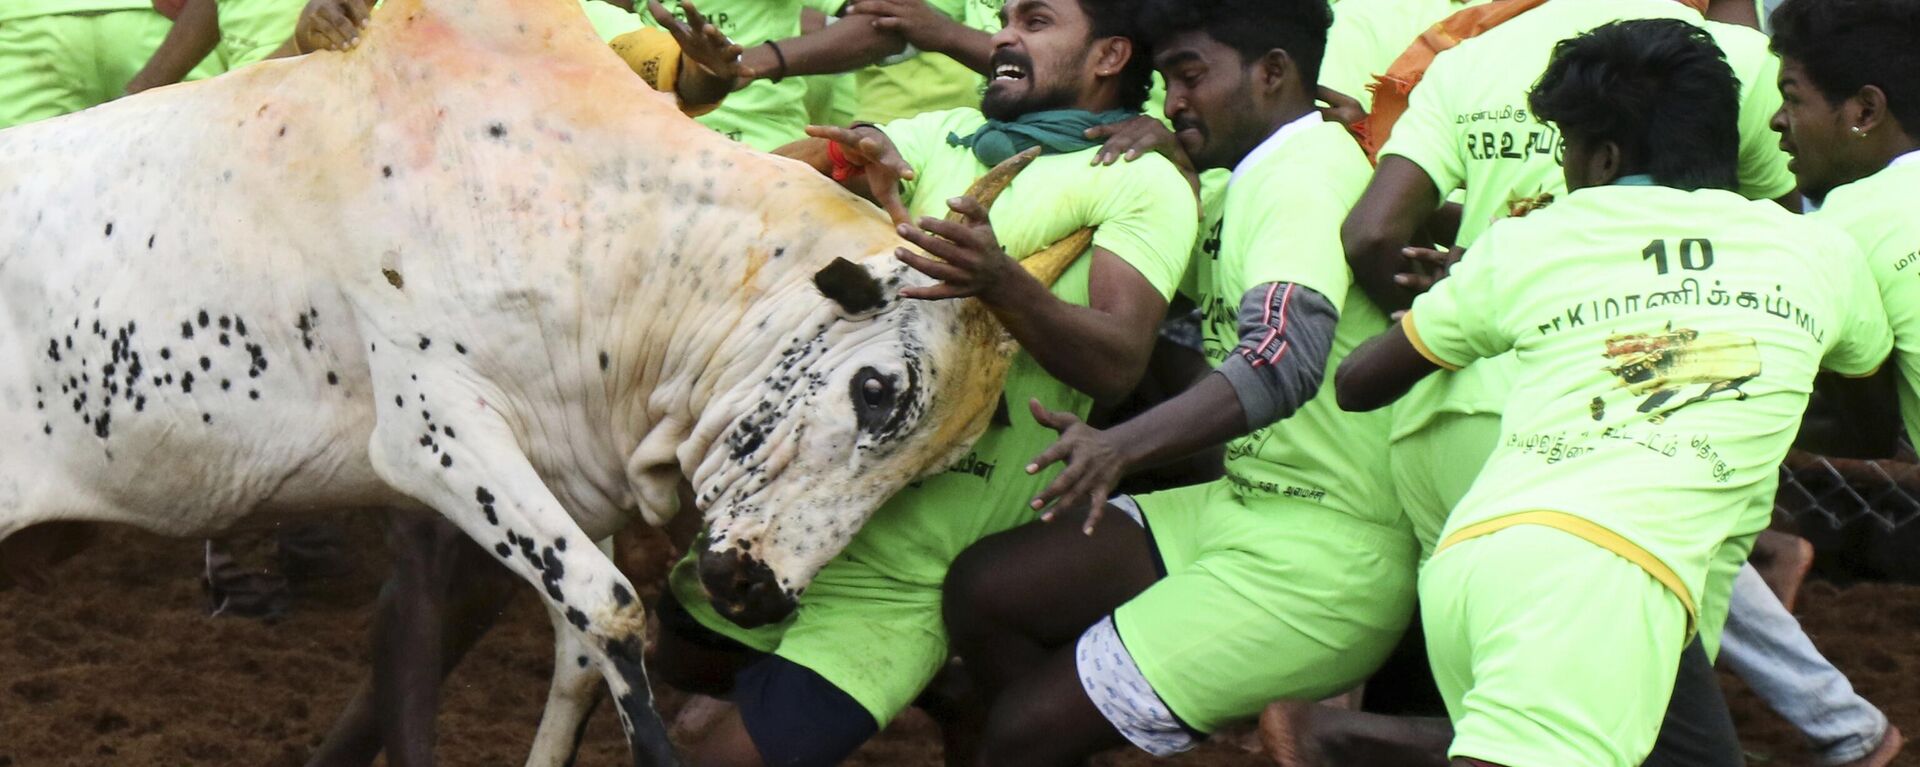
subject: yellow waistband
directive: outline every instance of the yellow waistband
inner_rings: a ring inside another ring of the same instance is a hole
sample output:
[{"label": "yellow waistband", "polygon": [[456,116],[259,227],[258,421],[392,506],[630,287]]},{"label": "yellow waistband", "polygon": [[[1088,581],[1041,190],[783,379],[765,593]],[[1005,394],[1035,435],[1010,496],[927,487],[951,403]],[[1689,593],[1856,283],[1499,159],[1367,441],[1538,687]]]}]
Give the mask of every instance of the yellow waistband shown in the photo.
[{"label": "yellow waistband", "polygon": [[1465,526],[1445,538],[1436,549],[1435,555],[1457,543],[1521,525],[1540,525],[1565,532],[1615,554],[1638,566],[1677,597],[1688,613],[1688,635],[1689,641],[1696,630],[1698,613],[1696,605],[1688,589],[1675,572],[1657,557],[1643,548],[1614,532],[1585,518],[1558,511],[1538,510],[1512,514]]}]

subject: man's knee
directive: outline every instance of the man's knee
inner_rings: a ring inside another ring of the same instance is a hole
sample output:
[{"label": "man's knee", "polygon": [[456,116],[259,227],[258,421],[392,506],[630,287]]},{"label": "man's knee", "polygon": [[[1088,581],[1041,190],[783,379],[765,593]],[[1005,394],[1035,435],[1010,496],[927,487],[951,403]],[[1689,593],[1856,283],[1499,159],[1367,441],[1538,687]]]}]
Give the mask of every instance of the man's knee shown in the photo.
[{"label": "man's knee", "polygon": [[763,656],[738,673],[733,698],[739,710],[740,720],[755,749],[765,764],[786,767],[834,767],[847,759],[878,732],[879,724],[872,713],[850,694],[814,670],[776,655]]},{"label": "man's knee", "polygon": [[942,600],[944,616],[950,633],[958,640],[977,635],[987,626],[998,622],[1005,612],[999,601],[1018,591],[1007,588],[1003,553],[1000,538],[1016,531],[1009,531],[982,540],[963,551],[950,566],[944,582]]}]

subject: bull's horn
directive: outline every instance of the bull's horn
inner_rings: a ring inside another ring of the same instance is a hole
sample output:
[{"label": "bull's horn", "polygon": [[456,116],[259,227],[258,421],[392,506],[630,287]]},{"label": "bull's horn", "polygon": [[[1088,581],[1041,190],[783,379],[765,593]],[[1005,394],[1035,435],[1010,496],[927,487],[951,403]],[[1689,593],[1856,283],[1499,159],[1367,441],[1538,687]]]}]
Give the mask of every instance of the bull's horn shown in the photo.
[{"label": "bull's horn", "polygon": [[1092,228],[1082,228],[1048,247],[1034,253],[1020,261],[1021,265],[1041,283],[1050,287],[1091,245],[1094,232]]},{"label": "bull's horn", "polygon": [[[1041,155],[1042,148],[1035,147],[1015,155],[1000,163],[973,183],[966,194],[974,199],[986,210],[990,210],[998,196],[1008,187],[1015,177],[1035,159]],[[946,219],[951,222],[960,223],[961,219],[957,212],[950,212]]]}]

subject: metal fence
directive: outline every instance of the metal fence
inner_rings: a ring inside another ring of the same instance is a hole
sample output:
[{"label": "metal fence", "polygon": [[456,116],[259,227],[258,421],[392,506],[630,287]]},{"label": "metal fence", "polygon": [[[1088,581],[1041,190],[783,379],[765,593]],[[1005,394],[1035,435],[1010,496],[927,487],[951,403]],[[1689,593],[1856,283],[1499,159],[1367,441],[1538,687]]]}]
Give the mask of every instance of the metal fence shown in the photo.
[{"label": "metal fence", "polygon": [[1811,523],[1822,522],[1837,528],[1868,521],[1886,530],[1899,528],[1920,519],[1920,464],[1910,449],[1904,449],[1896,460],[1867,461],[1831,458],[1794,451],[1781,468],[1781,479],[1776,500],[1776,512],[1790,517],[1803,527]]}]

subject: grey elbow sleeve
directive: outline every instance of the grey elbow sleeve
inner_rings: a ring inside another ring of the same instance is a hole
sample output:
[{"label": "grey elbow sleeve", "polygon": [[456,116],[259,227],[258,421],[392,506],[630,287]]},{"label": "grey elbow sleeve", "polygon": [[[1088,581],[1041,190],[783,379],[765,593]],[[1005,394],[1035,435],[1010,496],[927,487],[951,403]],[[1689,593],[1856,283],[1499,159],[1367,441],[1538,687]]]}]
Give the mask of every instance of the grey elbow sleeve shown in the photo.
[{"label": "grey elbow sleeve", "polygon": [[1258,429],[1289,416],[1315,396],[1323,380],[1339,312],[1330,299],[1303,285],[1276,282],[1258,285],[1243,294],[1239,312],[1239,344],[1217,370],[1233,388],[1246,415],[1248,429]]}]

